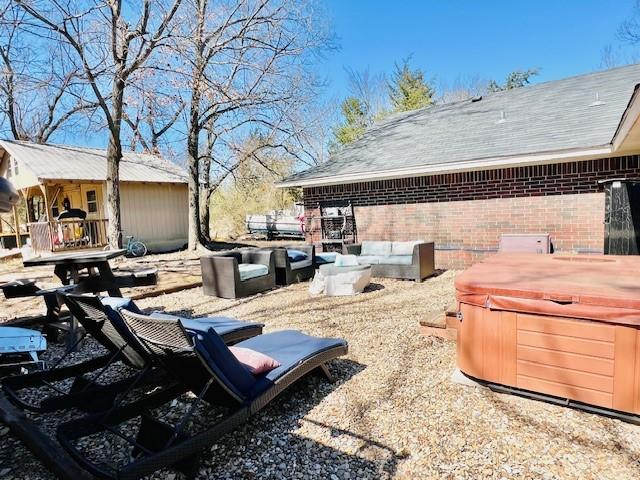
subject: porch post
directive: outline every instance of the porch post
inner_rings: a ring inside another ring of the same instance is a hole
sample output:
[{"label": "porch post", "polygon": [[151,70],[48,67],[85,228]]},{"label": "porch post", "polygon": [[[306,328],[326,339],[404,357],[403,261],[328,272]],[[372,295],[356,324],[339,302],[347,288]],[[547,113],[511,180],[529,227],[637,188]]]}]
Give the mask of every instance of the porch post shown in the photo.
[{"label": "porch post", "polygon": [[45,209],[46,214],[47,222],[50,222],[51,220],[50,207],[48,199],[47,191],[47,187],[45,184],[41,184],[39,185],[44,197]]},{"label": "porch post", "polygon": [[21,237],[19,227],[19,221],[18,216],[17,205],[13,205],[12,209],[13,213],[16,242],[17,248],[21,248]]}]

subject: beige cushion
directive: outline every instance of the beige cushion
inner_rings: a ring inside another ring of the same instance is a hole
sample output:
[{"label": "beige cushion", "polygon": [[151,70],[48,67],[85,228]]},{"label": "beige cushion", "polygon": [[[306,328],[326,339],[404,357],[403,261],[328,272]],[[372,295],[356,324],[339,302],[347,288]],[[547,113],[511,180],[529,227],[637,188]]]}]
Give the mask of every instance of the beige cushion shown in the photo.
[{"label": "beige cushion", "polygon": [[361,246],[361,250],[360,254],[366,256],[382,256],[391,254],[391,241],[363,241]]},{"label": "beige cushion", "polygon": [[417,240],[416,241],[392,242],[391,249],[391,255],[413,255],[414,245],[421,243],[421,241]]}]

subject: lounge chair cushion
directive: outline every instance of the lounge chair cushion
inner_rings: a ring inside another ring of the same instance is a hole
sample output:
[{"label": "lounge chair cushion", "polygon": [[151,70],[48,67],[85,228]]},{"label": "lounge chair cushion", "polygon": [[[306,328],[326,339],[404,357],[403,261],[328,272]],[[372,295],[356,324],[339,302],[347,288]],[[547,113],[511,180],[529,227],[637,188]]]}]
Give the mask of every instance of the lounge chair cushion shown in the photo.
[{"label": "lounge chair cushion", "polygon": [[361,247],[361,255],[391,255],[391,241],[363,241]]},{"label": "lounge chair cushion", "polygon": [[297,262],[305,260],[309,257],[308,256],[305,252],[299,250],[291,249],[287,249],[287,253],[290,262]]},{"label": "lounge chair cushion", "polygon": [[391,247],[391,255],[403,255],[401,256],[408,255],[413,255],[414,246],[422,242],[417,240],[416,241],[392,242]]},{"label": "lounge chair cushion", "polygon": [[334,263],[338,254],[337,252],[323,252],[316,254],[315,258],[316,264],[319,264]]},{"label": "lounge chair cushion", "polygon": [[384,256],[370,255],[360,255],[362,256],[358,256],[358,264],[363,265],[376,265],[381,263],[381,258],[384,258]]},{"label": "lounge chair cushion", "polygon": [[254,264],[240,263],[238,266],[241,281],[245,281],[254,278],[266,275],[269,273],[268,267],[266,265],[258,264]]},{"label": "lounge chair cushion", "polygon": [[[198,335],[194,336],[194,347],[199,356],[226,387],[229,391],[242,400],[246,399],[256,383],[256,379],[246,367],[236,358],[213,328],[207,331],[205,335]],[[244,347],[241,342],[236,345]]]},{"label": "lounge chair cushion", "polygon": [[341,346],[346,345],[346,341],[341,339],[313,337],[296,330],[282,330],[257,336],[239,343],[235,346],[252,349],[268,356],[279,362],[280,366],[258,377],[256,382],[250,394],[250,398],[255,398],[272,386],[276,381],[288,372],[311,357],[330,349]]},{"label": "lounge chair cushion", "polygon": [[201,335],[206,334],[209,328],[214,328],[217,334],[223,336],[233,331],[239,331],[244,329],[253,328],[261,324],[242,321],[228,317],[214,317],[186,318],[160,312],[153,312],[150,316],[155,318],[175,320],[180,320],[184,328],[187,330]]},{"label": "lounge chair cushion", "polygon": [[268,372],[280,366],[280,363],[272,358],[262,353],[246,348],[231,346],[229,348],[234,356],[255,376],[264,373]]},{"label": "lounge chair cushion", "polygon": [[195,348],[201,358],[224,385],[230,391],[242,399],[249,401],[254,399],[267,390],[281,377],[306,360],[318,354],[330,349],[346,345],[346,341],[340,339],[312,337],[295,330],[286,330],[260,335],[238,343],[235,347],[248,348],[268,356],[280,363],[279,367],[254,377],[246,367],[238,360],[215,332],[211,328],[206,336],[194,338]]},{"label": "lounge chair cushion", "polygon": [[411,265],[413,260],[413,255],[391,255],[389,256],[379,257],[379,264],[392,265]]}]

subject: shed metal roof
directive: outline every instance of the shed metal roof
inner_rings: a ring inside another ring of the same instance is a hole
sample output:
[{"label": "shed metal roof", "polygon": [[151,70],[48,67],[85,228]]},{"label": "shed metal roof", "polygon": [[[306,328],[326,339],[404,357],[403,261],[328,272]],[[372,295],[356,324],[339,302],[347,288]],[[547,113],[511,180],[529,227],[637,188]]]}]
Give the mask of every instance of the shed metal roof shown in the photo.
[{"label": "shed metal roof", "polygon": [[[20,166],[29,170],[40,180],[68,180],[105,181],[107,171],[106,150],[61,145],[43,144],[10,140],[0,140],[0,148],[8,152],[11,157],[17,160]],[[120,181],[130,182],[186,183],[186,174],[184,170],[175,164],[158,156],[133,152],[124,152],[120,165]]]},{"label": "shed metal roof", "polygon": [[[497,164],[496,159],[524,157],[544,159],[548,162],[588,153],[601,156],[611,152],[612,141],[635,87],[640,81],[640,65],[631,65],[608,70],[489,94],[476,101],[469,100],[439,105],[393,115],[369,128],[359,140],[341,150],[325,163],[287,178],[281,186],[345,183],[347,179],[393,178],[403,172],[424,172],[435,173],[464,165],[471,169],[488,168]],[[548,158],[540,154],[549,153]]]}]

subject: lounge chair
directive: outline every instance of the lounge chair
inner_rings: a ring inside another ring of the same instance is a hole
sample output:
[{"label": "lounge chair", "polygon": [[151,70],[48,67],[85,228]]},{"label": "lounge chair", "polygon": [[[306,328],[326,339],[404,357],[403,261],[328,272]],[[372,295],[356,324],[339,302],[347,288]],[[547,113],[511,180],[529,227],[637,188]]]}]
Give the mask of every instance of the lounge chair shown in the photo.
[{"label": "lounge chair", "polygon": [[[293,330],[265,334],[240,342],[236,346],[250,349],[265,354],[279,362],[280,366],[268,372],[254,376],[240,363],[215,331],[209,330],[206,335],[190,335],[179,320],[147,319],[135,313],[122,310],[122,316],[132,332],[164,368],[172,372],[183,383],[185,390],[190,390],[197,396],[184,416],[172,425],[151,417],[149,412],[172,400],[162,395],[155,398],[153,394],[145,398],[114,409],[107,414],[94,414],[62,424],[58,427],[57,436],[61,444],[79,464],[94,475],[103,478],[134,479],[151,474],[161,468],[170,467],[192,476],[197,470],[199,454],[264,407],[287,387],[312,370],[317,370],[331,380],[326,363],[347,353],[348,347],[345,340],[312,337]],[[93,457],[93,452],[84,453],[81,446],[82,439],[97,434],[114,435],[118,437],[114,443],[131,449],[130,463],[116,467],[108,462],[101,462]],[[231,407],[231,411],[213,425],[190,436],[187,427],[194,412],[202,401]],[[140,419],[136,437],[118,427],[123,423],[134,424]],[[184,357],[194,352],[198,363],[185,364]]]},{"label": "lounge chair", "polygon": [[[20,408],[41,412],[47,412],[81,405],[86,411],[99,411],[110,407],[115,396],[130,387],[133,381],[139,382],[148,373],[154,364],[148,352],[130,332],[124,323],[118,310],[123,307],[142,315],[131,299],[111,297],[101,298],[87,295],[65,294],[64,299],[71,313],[75,316],[86,331],[108,350],[108,354],[83,362],[62,367],[62,362],[66,359],[77,344],[73,345],[50,369],[19,376],[9,377],[2,380],[2,386],[9,399]],[[224,342],[232,344],[262,333],[262,324],[244,322],[224,317],[181,319],[186,328],[195,332],[204,332],[211,328],[220,334]],[[98,382],[111,365],[119,361],[138,371],[138,374],[112,383],[103,384]],[[37,404],[22,393],[34,388],[46,388],[50,395],[40,399]],[[65,390],[55,383],[70,380],[71,386]],[[150,317],[163,318],[179,318],[156,312]]]}]

